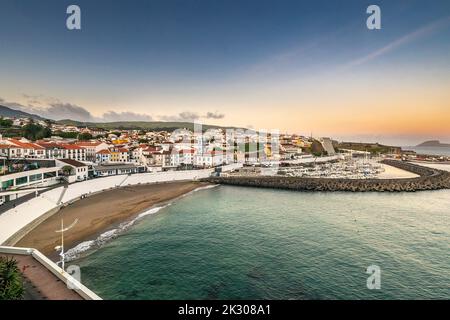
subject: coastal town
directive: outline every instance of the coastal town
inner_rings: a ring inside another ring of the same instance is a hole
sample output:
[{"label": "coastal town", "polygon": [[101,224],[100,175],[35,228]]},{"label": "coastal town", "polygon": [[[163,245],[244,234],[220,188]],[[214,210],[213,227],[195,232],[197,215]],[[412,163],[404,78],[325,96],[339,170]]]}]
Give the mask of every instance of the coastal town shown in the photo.
[{"label": "coastal town", "polygon": [[[2,0],[0,15],[0,89],[0,302],[22,317],[55,314],[63,317],[70,309],[66,302],[61,312],[33,303],[33,308],[21,308],[16,301],[24,300],[109,300],[95,305],[108,311],[138,312],[133,303],[129,309],[113,301],[134,300],[152,314],[183,318],[259,317],[288,319],[304,309],[307,300],[327,301],[404,300],[450,300],[450,239],[450,89],[450,1],[381,1],[371,5],[355,1],[82,1],[26,1]],[[333,309],[311,304],[314,314]]]},{"label": "coastal town", "polygon": [[234,175],[248,176],[265,174],[302,177],[319,177],[364,179],[381,177],[386,168],[378,162],[384,158],[431,162],[448,162],[450,157],[418,155],[414,152],[377,144],[341,143],[326,137],[309,137],[293,134],[282,134],[243,129],[210,128],[206,131],[181,128],[171,131],[115,128],[107,129],[97,127],[77,126],[30,118],[2,117],[0,121],[2,128],[0,138],[0,178],[2,191],[22,190],[25,192],[6,192],[0,199],[1,204],[14,200],[30,192],[30,188],[44,188],[63,183],[72,183],[105,176],[214,168],[234,163],[241,163],[243,168],[234,171]]}]

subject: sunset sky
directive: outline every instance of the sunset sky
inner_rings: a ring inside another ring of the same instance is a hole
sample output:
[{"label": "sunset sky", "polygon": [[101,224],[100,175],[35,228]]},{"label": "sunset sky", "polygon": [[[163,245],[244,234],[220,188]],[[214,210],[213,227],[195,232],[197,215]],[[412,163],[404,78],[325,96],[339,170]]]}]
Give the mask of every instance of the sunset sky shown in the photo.
[{"label": "sunset sky", "polygon": [[[418,143],[428,139],[439,139],[450,144],[450,0],[335,1],[215,0],[152,0],[142,1],[70,0],[0,0],[0,104],[55,119],[68,118],[85,121],[143,120],[196,120],[211,124],[270,129],[346,140],[380,142],[405,145]],[[82,14],[82,31],[66,30],[66,7],[71,4],[80,5]],[[366,9],[372,3],[381,7],[382,30],[368,30],[366,26]]]}]

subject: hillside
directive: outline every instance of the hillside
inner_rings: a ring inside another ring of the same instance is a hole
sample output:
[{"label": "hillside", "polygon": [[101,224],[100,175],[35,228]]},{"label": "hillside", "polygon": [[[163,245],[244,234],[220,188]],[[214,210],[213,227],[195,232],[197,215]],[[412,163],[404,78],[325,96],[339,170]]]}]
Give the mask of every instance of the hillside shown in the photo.
[{"label": "hillside", "polygon": [[372,154],[377,154],[382,153],[380,154],[395,153],[401,153],[401,147],[383,145],[378,143],[368,143],[346,142],[341,142],[336,146],[338,150],[339,149],[347,149],[370,152]]},{"label": "hillside", "polygon": [[12,109],[8,107],[0,105],[0,116],[6,117],[25,118],[31,118],[37,120],[46,120],[46,119],[38,115],[34,114],[32,114],[18,110]]},{"label": "hillside", "polygon": [[[159,130],[163,130],[172,131],[176,129],[182,128],[186,128],[190,130],[194,130],[194,124],[191,122],[175,122],[153,121],[149,122],[141,121],[131,121],[109,122],[101,123],[103,122],[84,122],[76,121],[68,119],[56,121],[56,123],[60,124],[71,125],[79,127],[83,127],[85,126],[93,128],[100,128],[108,130],[119,129],[128,129]],[[204,125],[201,127],[205,130],[212,128],[226,128],[221,126],[209,125]],[[228,128],[237,129],[234,127],[225,127]]]},{"label": "hillside", "polygon": [[[142,121],[131,121],[109,122],[101,123],[103,122],[84,122],[67,119],[63,119],[65,120],[51,121],[60,124],[71,125],[79,127],[83,127],[100,128],[108,130],[121,129],[132,129],[155,130],[163,130],[172,131],[176,129],[183,128],[194,130],[194,124],[191,122],[175,122],[153,121],[148,122]],[[38,115],[25,112],[0,105],[0,116],[12,118],[31,118],[37,120],[46,120],[46,119]],[[226,128],[221,126],[211,125],[203,125],[203,131],[212,128]],[[236,129],[236,127],[228,127],[232,129]]]},{"label": "hillside", "polygon": [[441,143],[440,141],[436,140],[429,140],[431,141],[426,141],[416,146],[417,147],[450,147],[450,144]]}]

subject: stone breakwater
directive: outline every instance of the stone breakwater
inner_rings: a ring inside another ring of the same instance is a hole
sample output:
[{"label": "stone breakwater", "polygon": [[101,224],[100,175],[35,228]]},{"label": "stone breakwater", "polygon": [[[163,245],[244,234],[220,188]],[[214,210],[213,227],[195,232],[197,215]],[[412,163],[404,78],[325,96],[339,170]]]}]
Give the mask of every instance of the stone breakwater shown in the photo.
[{"label": "stone breakwater", "polygon": [[203,179],[211,183],[267,188],[297,190],[306,191],[339,191],[362,192],[408,192],[443,189],[450,189],[450,172],[425,167],[410,163],[393,160],[384,160],[382,163],[417,174],[420,177],[400,179],[344,179],[322,178],[285,177],[281,176],[258,176],[246,177],[242,176],[212,177]]}]

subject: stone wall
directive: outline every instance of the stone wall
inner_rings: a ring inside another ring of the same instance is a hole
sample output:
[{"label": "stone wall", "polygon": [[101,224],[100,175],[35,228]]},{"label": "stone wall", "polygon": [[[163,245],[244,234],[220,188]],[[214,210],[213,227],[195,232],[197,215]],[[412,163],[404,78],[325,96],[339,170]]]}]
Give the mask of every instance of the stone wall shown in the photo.
[{"label": "stone wall", "polygon": [[450,173],[445,171],[425,167],[414,164],[393,160],[384,160],[383,163],[418,174],[420,177],[403,179],[344,179],[322,178],[311,178],[291,177],[277,176],[231,177],[211,177],[203,180],[213,183],[243,186],[247,186],[267,188],[296,190],[309,191],[340,191],[363,192],[375,191],[380,192],[408,192],[428,190],[450,189]]}]

